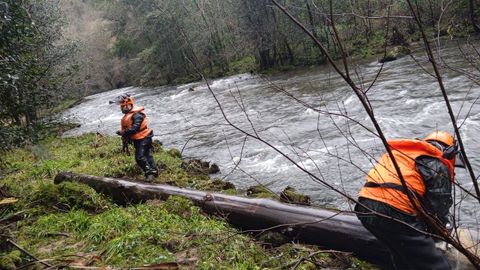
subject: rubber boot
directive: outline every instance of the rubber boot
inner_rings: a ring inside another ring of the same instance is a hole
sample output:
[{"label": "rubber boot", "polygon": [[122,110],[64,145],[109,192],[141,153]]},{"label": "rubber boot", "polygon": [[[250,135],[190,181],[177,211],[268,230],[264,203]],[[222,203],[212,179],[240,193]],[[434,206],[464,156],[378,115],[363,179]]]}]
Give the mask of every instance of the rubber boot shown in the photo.
[{"label": "rubber boot", "polygon": [[155,177],[156,178],[155,174],[156,170],[147,165],[146,164],[144,171],[145,169],[145,181],[148,182],[154,182]]},{"label": "rubber boot", "polygon": [[151,171],[151,172],[154,176],[155,178],[159,176],[158,170],[155,168],[154,167]]}]

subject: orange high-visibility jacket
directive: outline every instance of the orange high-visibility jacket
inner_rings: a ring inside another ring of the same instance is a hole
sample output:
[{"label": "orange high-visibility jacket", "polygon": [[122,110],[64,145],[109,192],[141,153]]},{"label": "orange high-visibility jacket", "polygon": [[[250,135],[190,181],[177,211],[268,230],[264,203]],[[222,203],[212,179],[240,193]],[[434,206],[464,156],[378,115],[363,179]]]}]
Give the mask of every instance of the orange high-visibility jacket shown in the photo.
[{"label": "orange high-visibility jacket", "polygon": [[[359,196],[370,199],[383,202],[408,214],[415,214],[415,210],[408,198],[400,180],[397,174],[392,161],[386,152],[370,171],[366,178],[367,182],[360,192]],[[450,174],[450,180],[453,184],[454,176],[454,160],[448,160],[442,157],[443,152],[426,141],[403,139],[398,140],[390,140],[388,143],[392,151],[393,155],[399,166],[402,174],[409,190],[413,192],[416,196],[421,198],[425,193],[425,185],[421,175],[416,169],[415,159],[420,156],[430,156],[438,159],[448,166]]]},{"label": "orange high-visibility jacket", "polygon": [[152,129],[148,128],[147,125],[147,119],[146,115],[143,111],[145,107],[134,107],[128,113],[124,115],[121,121],[121,130],[123,131],[126,129],[131,128],[133,124],[132,121],[132,116],[136,113],[140,113],[142,114],[144,118],[141,124],[140,130],[137,132],[129,136],[130,139],[134,140],[138,140],[143,139],[152,133]]}]

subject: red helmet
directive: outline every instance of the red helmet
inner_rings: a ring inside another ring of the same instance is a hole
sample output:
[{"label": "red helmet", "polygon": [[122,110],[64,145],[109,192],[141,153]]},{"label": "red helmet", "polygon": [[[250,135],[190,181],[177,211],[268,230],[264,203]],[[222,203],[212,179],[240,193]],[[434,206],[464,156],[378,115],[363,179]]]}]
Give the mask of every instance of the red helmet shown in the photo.
[{"label": "red helmet", "polygon": [[134,99],[128,94],[124,94],[118,97],[117,96],[118,102],[118,104],[123,107],[131,104],[132,106],[134,103]]},{"label": "red helmet", "polygon": [[[114,104],[120,105],[121,109],[123,113],[126,113],[132,109],[134,104],[134,99],[128,94],[123,94],[121,95],[116,97],[115,100],[108,102],[111,104],[116,103]],[[132,106],[127,106],[130,105]]]}]

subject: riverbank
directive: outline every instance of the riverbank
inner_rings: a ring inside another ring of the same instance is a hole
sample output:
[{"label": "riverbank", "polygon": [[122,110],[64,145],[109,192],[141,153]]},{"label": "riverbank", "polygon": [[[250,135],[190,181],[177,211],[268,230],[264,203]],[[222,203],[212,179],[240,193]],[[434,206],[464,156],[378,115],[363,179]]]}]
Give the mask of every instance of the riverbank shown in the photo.
[{"label": "riverbank", "polygon": [[[4,198],[14,198],[0,206],[0,215],[2,244],[0,248],[0,264],[3,269],[14,269],[28,264],[32,270],[40,264],[5,240],[10,239],[31,253],[42,262],[58,267],[69,266],[83,267],[87,266],[127,268],[159,264],[165,266],[170,265],[184,269],[280,269],[295,266],[300,269],[337,268],[373,269],[373,266],[344,253],[328,251],[322,252],[316,247],[281,242],[273,244],[268,235],[258,238],[242,234],[221,219],[207,216],[185,199],[171,197],[166,202],[152,201],[145,204],[122,207],[113,204],[109,199],[97,193],[87,186],[71,183],[53,185],[53,178],[57,172],[65,170],[102,176],[121,177],[142,181],[141,171],[136,167],[133,157],[122,153],[119,139],[95,134],[86,134],[81,136],[68,138],[50,137],[40,143],[11,151],[6,156],[0,195]],[[178,150],[163,149],[157,142],[154,155],[162,171],[156,182],[199,189],[238,193],[231,185],[225,185],[203,173],[194,172],[181,159]]]}]

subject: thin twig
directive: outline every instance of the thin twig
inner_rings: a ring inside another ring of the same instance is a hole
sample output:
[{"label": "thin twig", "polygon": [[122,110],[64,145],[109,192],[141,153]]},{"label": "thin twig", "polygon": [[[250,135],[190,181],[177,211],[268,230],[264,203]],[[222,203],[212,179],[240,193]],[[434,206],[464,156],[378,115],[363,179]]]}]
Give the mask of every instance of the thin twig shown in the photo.
[{"label": "thin twig", "polygon": [[180,156],[184,155],[183,154],[183,152],[185,148],[190,141],[195,138],[196,135],[195,134],[191,136],[185,143],[182,148],[180,152]]},{"label": "thin twig", "polygon": [[17,243],[10,239],[6,239],[6,242],[10,244],[25,254],[33,259],[39,263],[40,263],[47,267],[51,267],[53,266],[39,259],[35,256],[17,244]]}]

